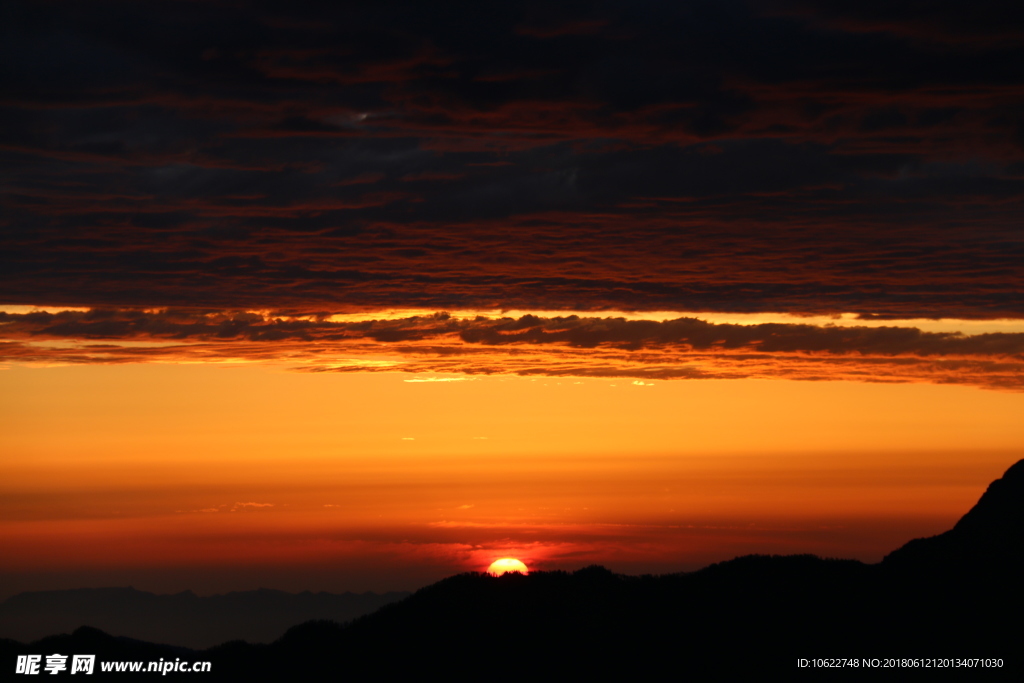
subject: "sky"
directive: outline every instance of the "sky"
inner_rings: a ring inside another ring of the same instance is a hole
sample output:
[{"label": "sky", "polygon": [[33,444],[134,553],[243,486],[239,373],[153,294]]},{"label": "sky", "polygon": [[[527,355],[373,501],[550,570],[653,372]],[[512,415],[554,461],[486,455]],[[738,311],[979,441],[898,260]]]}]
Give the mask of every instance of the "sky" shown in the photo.
[{"label": "sky", "polygon": [[0,598],[22,590],[121,585],[156,591],[413,589],[507,556],[548,571],[600,564],[626,574],[687,571],[749,553],[807,553],[875,562],[907,540],[947,530],[1024,449],[1024,79],[1024,10],[996,2],[619,2],[561,3],[92,2],[4,2],[0,24]]}]

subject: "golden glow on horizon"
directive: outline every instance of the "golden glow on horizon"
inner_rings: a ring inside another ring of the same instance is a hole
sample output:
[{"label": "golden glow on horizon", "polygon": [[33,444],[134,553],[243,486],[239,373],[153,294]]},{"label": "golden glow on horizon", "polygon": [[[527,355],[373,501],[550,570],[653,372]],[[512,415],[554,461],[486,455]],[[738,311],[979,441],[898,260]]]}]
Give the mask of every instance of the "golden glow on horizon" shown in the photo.
[{"label": "golden glow on horizon", "polygon": [[491,563],[486,572],[494,576],[500,576],[507,573],[514,572],[518,572],[526,576],[529,572],[527,566],[519,560],[514,558],[501,558]]},{"label": "golden glow on horizon", "polygon": [[69,567],[289,567],[330,566],[423,567],[430,580],[488,565],[496,557],[521,557],[533,568],[573,568],[598,562],[619,571],[676,571],[748,553],[810,552],[874,561],[911,537],[943,532],[974,503],[987,484],[1024,453],[1024,394],[956,386],[743,380],[660,382],[642,388],[626,380],[484,377],[471,381],[408,382],[409,374],[295,373],[268,365],[139,365],[12,368],[0,374],[0,454],[0,572],[54,572]]}]

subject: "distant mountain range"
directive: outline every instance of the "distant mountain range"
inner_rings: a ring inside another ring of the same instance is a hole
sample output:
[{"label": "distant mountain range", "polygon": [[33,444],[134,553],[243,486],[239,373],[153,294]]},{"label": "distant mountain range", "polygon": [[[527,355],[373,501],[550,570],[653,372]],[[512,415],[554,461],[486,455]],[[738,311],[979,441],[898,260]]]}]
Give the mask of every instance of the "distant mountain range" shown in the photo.
[{"label": "distant mountain range", "polygon": [[115,638],[89,627],[25,645],[11,641],[0,642],[0,663],[9,668],[19,653],[95,652],[100,660],[208,660],[213,668],[206,675],[178,674],[188,680],[284,681],[289,680],[397,680],[442,677],[446,680],[522,681],[531,679],[734,680],[739,676],[826,679],[842,673],[816,671],[824,665],[846,667],[847,678],[873,680],[881,669],[900,670],[893,678],[908,679],[915,674],[901,669],[936,669],[917,675],[969,679],[1021,680],[1024,600],[1018,584],[1024,571],[1024,462],[1020,461],[995,482],[953,529],[934,538],[913,540],[875,565],[807,556],[746,556],[688,573],[660,576],[625,577],[596,566],[573,572],[532,572],[529,576],[462,574],[439,582],[344,626],[334,621],[311,621],[294,627],[269,646],[233,642],[198,652]]},{"label": "distant mountain range", "polygon": [[264,589],[200,597],[189,591],[171,595],[157,595],[128,587],[28,592],[15,595],[0,604],[0,637],[18,640],[35,640],[54,633],[70,632],[82,625],[89,625],[114,635],[125,635],[137,639],[192,648],[207,648],[231,640],[245,640],[255,644],[276,641],[290,626],[310,620],[329,620],[345,623],[408,596],[409,592],[331,594],[305,592],[297,594]]}]

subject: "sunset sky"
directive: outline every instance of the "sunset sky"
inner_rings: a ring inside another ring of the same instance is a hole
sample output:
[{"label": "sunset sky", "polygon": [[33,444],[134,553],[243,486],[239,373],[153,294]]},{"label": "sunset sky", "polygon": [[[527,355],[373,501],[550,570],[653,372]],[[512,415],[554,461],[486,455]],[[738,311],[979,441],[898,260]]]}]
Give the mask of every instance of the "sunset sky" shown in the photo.
[{"label": "sunset sky", "polygon": [[543,571],[599,564],[626,574],[680,572],[748,553],[807,553],[875,562],[907,540],[947,530],[1024,450],[1024,11],[1001,3],[936,2],[903,11],[883,2],[644,2],[550,3],[66,2],[5,2],[0,35],[0,599],[22,590],[122,585],[155,591],[410,589],[511,556]]}]

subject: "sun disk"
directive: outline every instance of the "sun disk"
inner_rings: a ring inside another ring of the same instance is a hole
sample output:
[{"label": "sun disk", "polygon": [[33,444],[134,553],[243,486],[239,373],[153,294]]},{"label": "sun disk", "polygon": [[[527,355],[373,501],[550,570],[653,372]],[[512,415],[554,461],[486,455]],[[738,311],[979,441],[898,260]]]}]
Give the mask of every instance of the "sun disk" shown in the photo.
[{"label": "sun disk", "polygon": [[488,573],[494,576],[498,576],[510,572],[519,572],[525,575],[529,573],[527,566],[519,560],[514,558],[502,558],[492,562],[488,569]]}]

